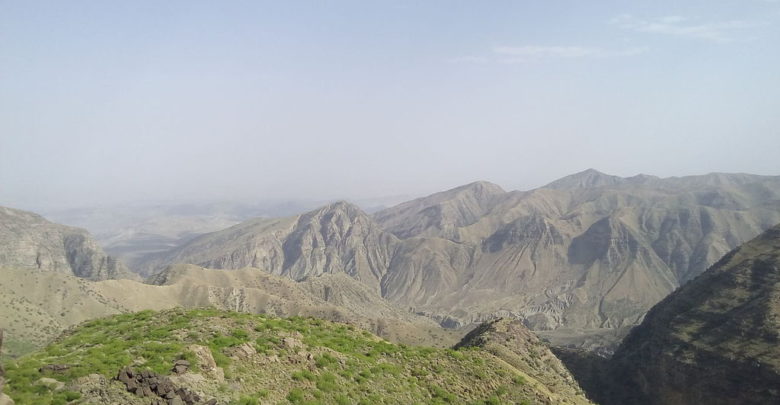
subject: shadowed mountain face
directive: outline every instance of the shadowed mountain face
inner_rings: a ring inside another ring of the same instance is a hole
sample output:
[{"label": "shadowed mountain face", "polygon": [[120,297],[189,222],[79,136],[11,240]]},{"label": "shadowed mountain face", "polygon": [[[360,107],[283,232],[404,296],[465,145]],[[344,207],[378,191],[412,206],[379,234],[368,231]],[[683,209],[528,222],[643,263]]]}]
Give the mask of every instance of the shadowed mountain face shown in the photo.
[{"label": "shadowed mountain face", "polygon": [[122,278],[137,278],[137,276],[129,272],[122,264],[112,257],[106,255],[98,245],[85,230],[52,223],[40,216],[32,213],[8,208],[0,207],[0,267],[10,267],[58,272],[92,280],[100,280]]},{"label": "shadowed mountain face", "polygon": [[[608,333],[638,323],[648,309],[681,284],[701,273],[722,255],[780,221],[780,177],[718,174],[662,179],[646,175],[622,178],[588,170],[528,192],[505,192],[493,184],[479,182],[411,201],[369,216],[350,204],[338,203],[294,218],[248,221],[227,230],[202,236],[184,246],[148,261],[149,268],[160,269],[169,264],[181,262],[226,269],[254,266],[299,280],[311,275],[341,271],[363,282],[389,300],[452,326],[482,321],[497,315],[521,318],[534,330],[603,330]],[[545,335],[559,345],[569,343],[551,335]]]},{"label": "shadowed mountain face", "polygon": [[602,371],[583,376],[594,396],[603,404],[767,404],[780,402],[780,226],[776,226],[727,255],[711,268],[667,297],[650,311],[640,326],[634,328]]}]

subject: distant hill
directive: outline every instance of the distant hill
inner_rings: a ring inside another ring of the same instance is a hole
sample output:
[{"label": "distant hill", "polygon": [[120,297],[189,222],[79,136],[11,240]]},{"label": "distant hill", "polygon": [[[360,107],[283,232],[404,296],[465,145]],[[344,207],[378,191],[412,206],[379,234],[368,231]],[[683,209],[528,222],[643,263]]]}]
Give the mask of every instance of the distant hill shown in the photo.
[{"label": "distant hill", "polygon": [[72,275],[91,280],[99,280],[123,278],[138,279],[136,275],[128,271],[124,265],[113,257],[106,255],[86,230],[53,223],[36,214],[4,207],[0,207],[0,267],[42,270]]},{"label": "distant hill", "polygon": [[[544,361],[520,365],[478,345],[455,350],[397,345],[348,325],[298,317],[286,319],[207,309],[187,311],[178,309],[159,312],[148,311],[114,316],[85,323],[69,331],[45,349],[7,364],[6,393],[19,403],[66,403],[77,399],[84,403],[148,404],[153,403],[209,404],[306,403],[344,404],[373,403],[402,404],[426,403],[523,404],[590,404],[564,370],[548,369],[550,352],[536,341],[514,340],[508,352],[533,353]],[[493,336],[487,335],[483,341],[492,342]]]},{"label": "distant hill", "polygon": [[561,179],[537,190],[506,192],[494,184],[479,182],[401,204],[370,215],[347,203],[332,204],[296,217],[252,220],[222,231],[203,235],[179,248],[149,257],[145,265],[158,270],[172,263],[190,263],[213,268],[231,269],[252,266],[297,280],[323,273],[346,273],[397,305],[428,316],[447,326],[465,325],[501,316],[518,318],[559,345],[585,344],[604,345],[641,320],[647,310],[680,285],[698,275],[722,255],[780,221],[780,177],[739,174],[715,174],[664,179],[645,175],[623,178],[590,170]]}]

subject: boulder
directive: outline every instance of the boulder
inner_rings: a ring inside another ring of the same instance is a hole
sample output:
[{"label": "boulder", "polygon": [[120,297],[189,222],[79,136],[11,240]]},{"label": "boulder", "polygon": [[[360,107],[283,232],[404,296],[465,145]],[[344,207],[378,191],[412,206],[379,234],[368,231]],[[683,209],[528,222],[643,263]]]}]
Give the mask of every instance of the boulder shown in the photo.
[{"label": "boulder", "polygon": [[40,368],[39,367],[39,372],[42,373],[50,372],[51,373],[61,373],[67,371],[70,367],[70,365],[62,364],[47,364]]},{"label": "boulder", "polygon": [[257,352],[253,345],[248,342],[240,345],[231,349],[230,355],[235,358],[240,359],[246,359],[254,356]]},{"label": "boulder", "polygon": [[186,373],[189,369],[190,365],[190,362],[186,360],[177,360],[174,364],[174,365],[171,371],[178,375]]},{"label": "boulder", "polygon": [[37,383],[45,386],[52,390],[57,391],[61,390],[65,387],[64,383],[54,379],[46,377],[45,377],[38,379]]},{"label": "boulder", "polygon": [[219,382],[224,382],[224,372],[222,368],[218,367],[212,355],[211,351],[208,347],[197,345],[191,345],[187,348],[195,355],[198,364],[203,373]]},{"label": "boulder", "polygon": [[16,403],[10,397],[5,394],[0,393],[0,405],[13,405]]}]

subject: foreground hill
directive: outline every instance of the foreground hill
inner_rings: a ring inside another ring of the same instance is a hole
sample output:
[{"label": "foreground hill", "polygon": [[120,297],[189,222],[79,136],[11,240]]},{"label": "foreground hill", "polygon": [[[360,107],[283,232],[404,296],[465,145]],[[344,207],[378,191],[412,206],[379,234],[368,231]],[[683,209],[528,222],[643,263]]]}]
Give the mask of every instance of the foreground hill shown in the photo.
[{"label": "foreground hill", "polygon": [[215,268],[231,269],[252,266],[297,280],[322,273],[344,273],[360,281],[394,304],[428,315],[446,326],[461,326],[501,316],[517,318],[558,344],[582,343],[583,338],[595,345],[608,345],[641,320],[647,310],[679,286],[699,274],[724,254],[780,221],[780,177],[733,174],[718,174],[663,179],[645,175],[623,178],[590,170],[561,179],[537,190],[506,192],[494,184],[479,182],[398,205],[370,216],[351,204],[336,203],[294,218],[253,220],[200,237],[179,248],[150,258],[147,265],[158,270],[172,263],[189,263]]},{"label": "foreground hill", "polygon": [[[554,385],[548,386],[551,376],[543,362],[535,368],[519,368],[481,348],[439,349],[391,344],[369,333],[346,325],[313,319],[297,318],[286,319],[212,310],[170,310],[157,313],[150,311],[116,316],[89,322],[69,331],[46,349],[7,364],[6,391],[19,404],[63,403],[76,399],[83,403],[147,404],[151,401],[182,403],[313,403],[336,404],[369,403],[455,403],[588,404],[575,383],[554,379]],[[526,344],[518,339],[519,348]]]},{"label": "foreground hill", "polygon": [[633,329],[612,358],[605,364],[579,368],[579,375],[599,402],[606,405],[617,404],[761,404],[780,403],[780,226],[776,226],[730,253],[703,274],[685,285],[654,307],[640,325]]},{"label": "foreground hill", "polygon": [[395,308],[364,285],[344,274],[326,274],[297,283],[287,278],[272,275],[257,269],[248,268],[229,272],[206,269],[189,265],[177,265],[168,269],[157,278],[158,285],[151,285],[129,280],[109,280],[94,282],[60,273],[23,269],[0,268],[0,327],[7,330],[6,349],[9,354],[16,355],[41,347],[68,327],[90,319],[110,315],[148,309],[160,310],[176,307],[195,307],[212,306],[227,310],[287,316],[301,315],[346,322],[374,332],[394,341],[412,344],[452,344],[458,339],[458,333],[441,329],[434,321]]},{"label": "foreground hill", "polygon": [[92,280],[100,280],[122,278],[138,279],[138,277],[127,270],[122,263],[107,255],[103,251],[85,230],[53,223],[36,214],[4,207],[0,207],[0,267],[42,270],[68,274]]}]

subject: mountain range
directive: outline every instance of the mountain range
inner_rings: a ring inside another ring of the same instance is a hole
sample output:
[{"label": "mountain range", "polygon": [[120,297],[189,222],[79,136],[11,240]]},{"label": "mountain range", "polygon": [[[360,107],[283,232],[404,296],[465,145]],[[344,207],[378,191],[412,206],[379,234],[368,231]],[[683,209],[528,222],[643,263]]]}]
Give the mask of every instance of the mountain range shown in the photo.
[{"label": "mountain range", "polygon": [[640,322],[648,309],[682,284],[698,275],[724,254],[780,221],[780,177],[739,174],[714,174],[663,179],[645,175],[623,178],[589,170],[560,179],[533,191],[505,191],[492,183],[478,182],[410,201],[369,215],[354,205],[341,201],[294,217],[250,220],[221,231],[205,234],[169,251],[148,256],[140,262],[144,271],[153,273],[175,263],[189,263],[216,269],[235,269],[250,266],[297,280],[325,273],[346,273],[397,306],[431,317],[444,326],[459,327],[500,316],[516,317],[557,344],[588,344],[572,336],[611,336]]}]

